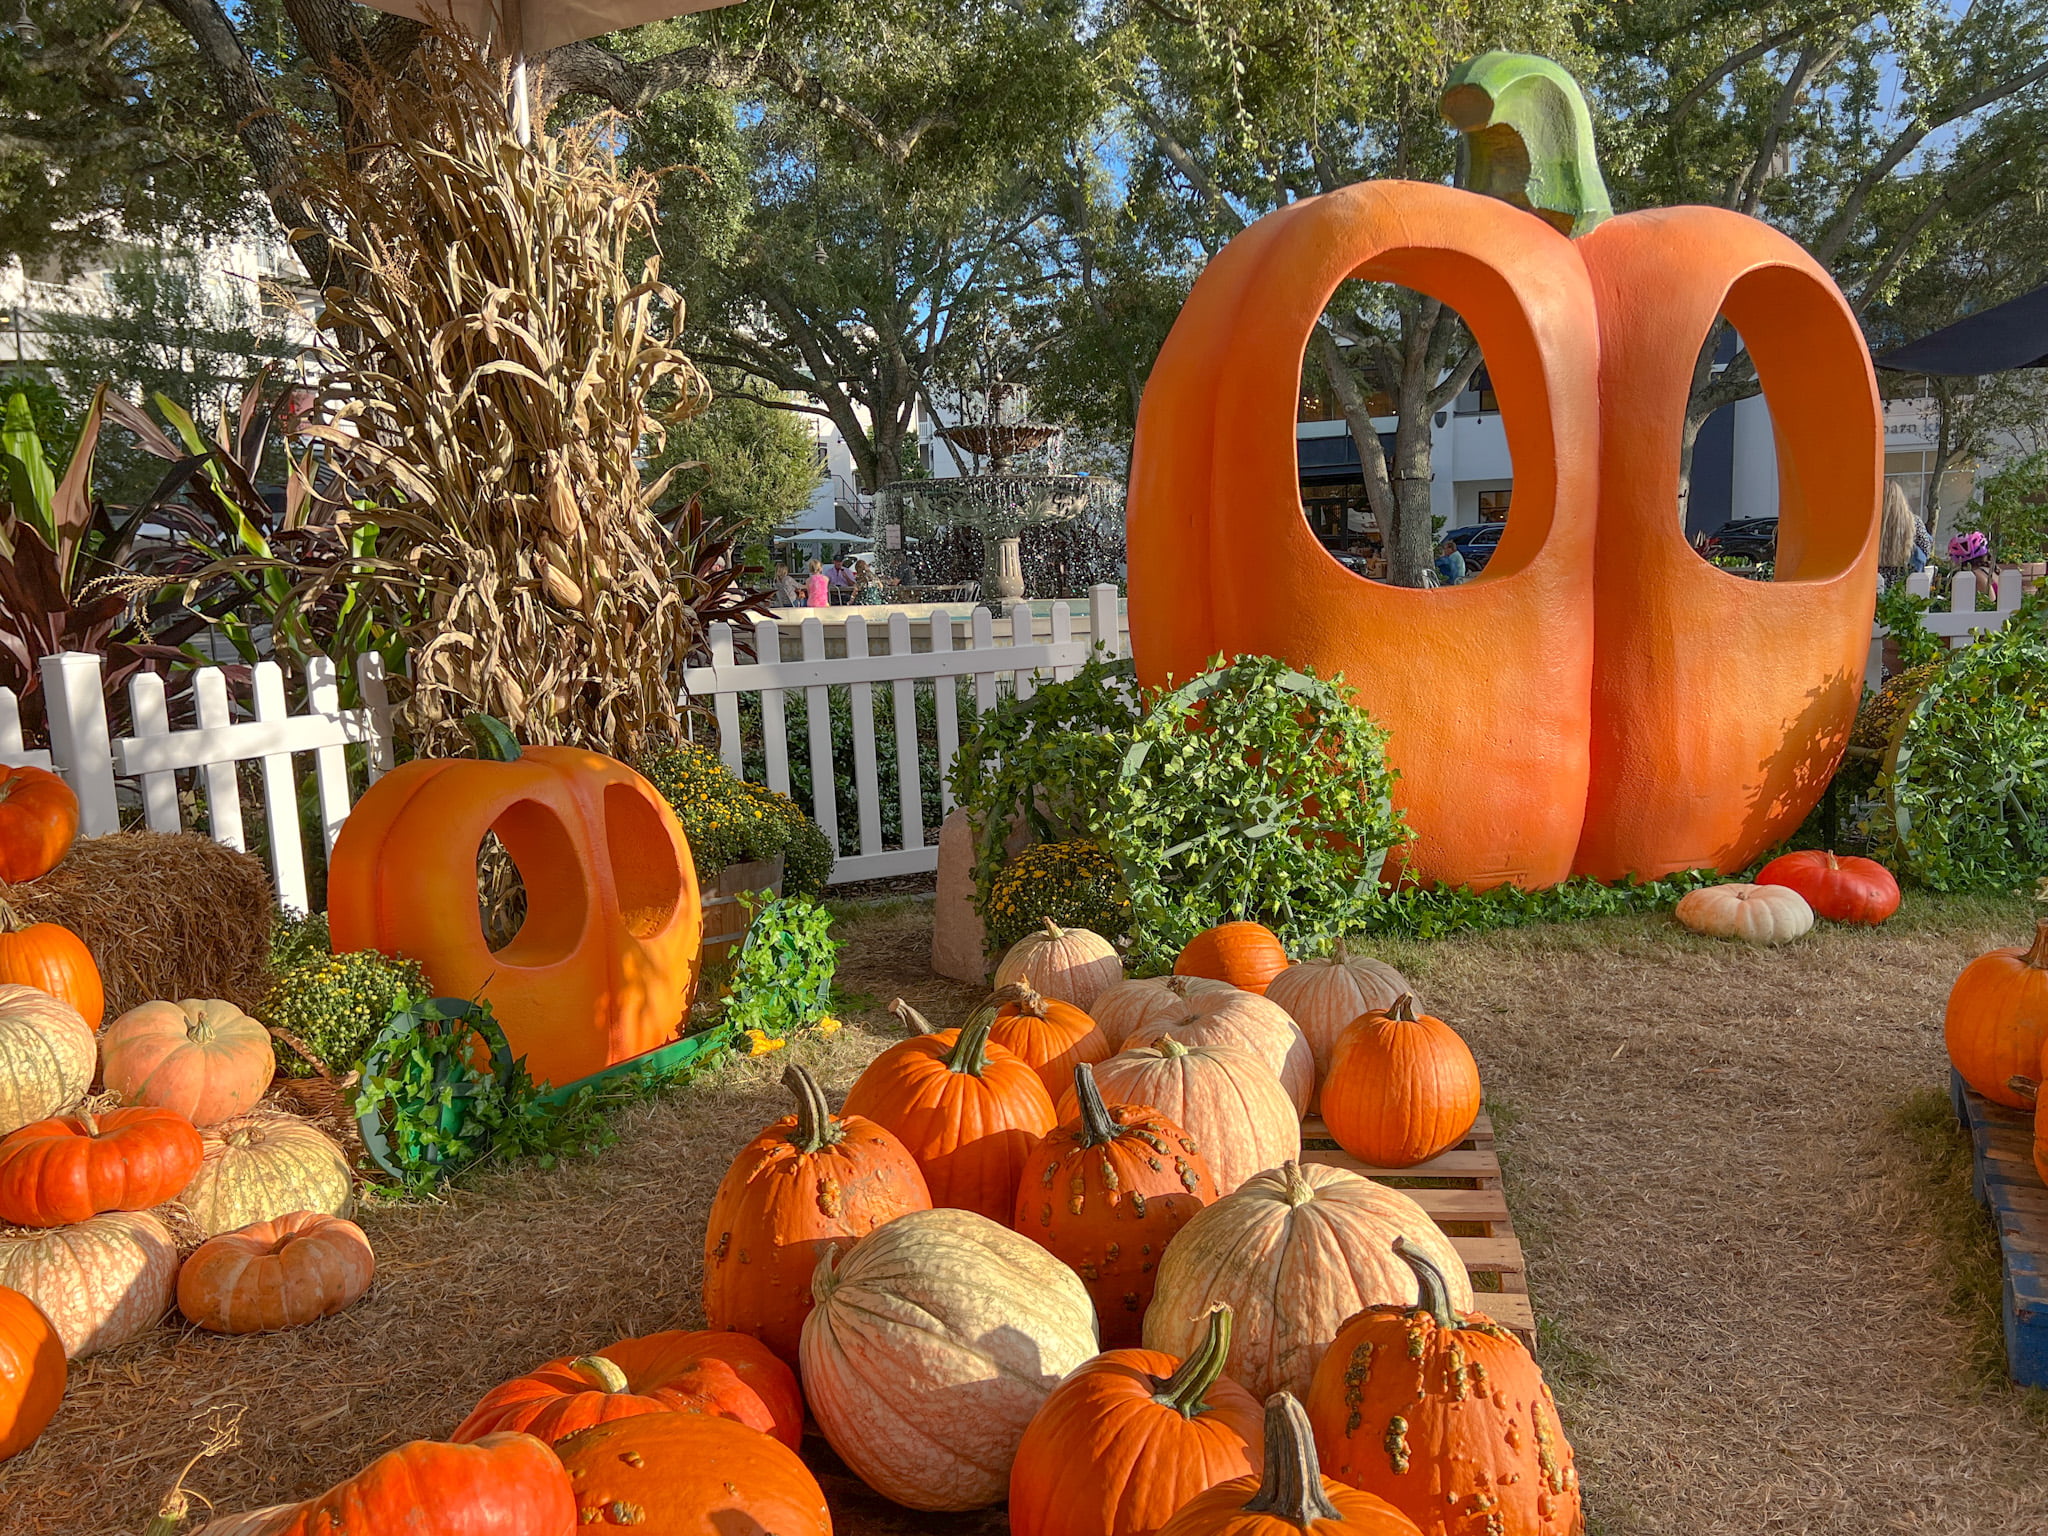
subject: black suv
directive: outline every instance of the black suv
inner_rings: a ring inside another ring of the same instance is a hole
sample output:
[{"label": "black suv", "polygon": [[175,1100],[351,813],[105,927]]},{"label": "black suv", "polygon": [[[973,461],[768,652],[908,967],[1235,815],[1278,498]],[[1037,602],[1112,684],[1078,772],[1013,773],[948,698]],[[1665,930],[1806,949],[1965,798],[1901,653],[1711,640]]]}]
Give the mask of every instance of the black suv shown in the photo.
[{"label": "black suv", "polygon": [[1484,569],[1497,547],[1505,528],[1505,523],[1488,523],[1463,527],[1451,530],[1445,535],[1458,549],[1464,560],[1467,574],[1475,574]]},{"label": "black suv", "polygon": [[1727,523],[1715,534],[1708,536],[1702,546],[1701,553],[1710,560],[1719,557],[1764,564],[1774,562],[1778,529],[1778,518],[1771,517],[1736,520]]}]

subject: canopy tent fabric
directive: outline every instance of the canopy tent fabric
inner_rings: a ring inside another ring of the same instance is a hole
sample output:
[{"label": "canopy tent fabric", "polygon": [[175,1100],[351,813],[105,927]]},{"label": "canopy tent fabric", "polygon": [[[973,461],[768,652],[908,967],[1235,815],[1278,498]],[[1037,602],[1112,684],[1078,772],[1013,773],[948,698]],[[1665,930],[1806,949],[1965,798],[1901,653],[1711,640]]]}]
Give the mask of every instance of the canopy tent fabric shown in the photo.
[{"label": "canopy tent fabric", "polygon": [[1946,376],[1970,376],[2048,366],[2048,286],[2043,286],[2012,300],[1969,317],[1876,358],[1877,366],[1901,372]]}]

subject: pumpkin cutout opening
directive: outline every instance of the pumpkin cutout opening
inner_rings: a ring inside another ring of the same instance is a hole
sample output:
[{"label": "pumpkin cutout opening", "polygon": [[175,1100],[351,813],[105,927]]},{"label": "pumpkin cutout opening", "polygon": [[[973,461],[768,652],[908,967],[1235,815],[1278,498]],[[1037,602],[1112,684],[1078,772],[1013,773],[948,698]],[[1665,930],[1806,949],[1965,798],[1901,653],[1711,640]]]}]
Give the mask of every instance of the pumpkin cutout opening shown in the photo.
[{"label": "pumpkin cutout opening", "polygon": [[651,938],[670,925],[683,894],[683,878],[675,847],[665,835],[656,807],[623,784],[607,784],[603,798],[606,848],[617,890],[620,921],[629,934],[643,940]]},{"label": "pumpkin cutout opening", "polygon": [[584,931],[588,913],[586,892],[579,880],[545,880],[538,891],[527,870],[552,871],[574,866],[576,857],[573,840],[559,813],[533,800],[522,800],[504,809],[479,844],[476,866],[483,875],[478,890],[479,916],[492,954],[510,965],[538,968],[559,964],[573,952]]}]

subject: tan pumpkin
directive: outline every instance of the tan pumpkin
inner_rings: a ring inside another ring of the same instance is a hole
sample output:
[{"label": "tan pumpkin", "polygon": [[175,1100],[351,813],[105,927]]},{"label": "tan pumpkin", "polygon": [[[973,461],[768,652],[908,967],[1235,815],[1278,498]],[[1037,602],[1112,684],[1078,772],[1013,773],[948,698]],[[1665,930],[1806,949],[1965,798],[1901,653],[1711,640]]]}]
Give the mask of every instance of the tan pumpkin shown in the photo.
[{"label": "tan pumpkin", "polygon": [[1091,1013],[1113,1052],[1120,1050],[1133,1032],[1156,1019],[1177,1013],[1186,997],[1212,993],[1234,993],[1242,990],[1227,982],[1204,977],[1174,975],[1122,981],[1099,994]]},{"label": "tan pumpkin", "polygon": [[1218,1304],[1231,1306],[1237,1320],[1225,1373],[1257,1397],[1281,1390],[1306,1393],[1319,1362],[1345,1321],[1366,1307],[1385,1304],[1414,1305],[1419,1294],[1415,1274],[1393,1247],[1399,1236],[1443,1271],[1454,1308],[1472,1309],[1470,1280],[1454,1247],[1423,1209],[1405,1194],[1348,1171],[1324,1165],[1288,1163],[1252,1177],[1234,1193],[1201,1210],[1178,1232],[1162,1258],[1144,1328],[1144,1347],[1184,1356],[1203,1336],[1209,1311]]},{"label": "tan pumpkin", "polygon": [[145,1211],[105,1213],[73,1225],[49,1229],[0,1231],[0,1285],[27,1295],[48,1317],[70,1358],[75,1359],[118,1346],[153,1329],[171,1308],[179,1265],[173,1236],[157,1217]]},{"label": "tan pumpkin", "polygon": [[205,1236],[211,1237],[296,1212],[347,1215],[354,1187],[347,1158],[333,1140],[309,1123],[282,1115],[250,1115],[217,1124],[203,1132],[204,1158],[200,1169],[181,1199]]},{"label": "tan pumpkin", "polygon": [[1238,990],[1231,994],[1207,993],[1185,997],[1177,1010],[1157,1016],[1126,1037],[1125,1048],[1151,1046],[1170,1036],[1187,1045],[1222,1045],[1245,1050],[1265,1063],[1284,1087],[1298,1115],[1305,1113],[1314,1095],[1317,1078],[1313,1053],[1308,1042],[1287,1011],[1264,996]]},{"label": "tan pumpkin", "polygon": [[[1263,1061],[1236,1046],[1187,1045],[1170,1036],[1153,1046],[1132,1047],[1093,1067],[1097,1083],[1107,1104],[1147,1104],[1185,1131],[1208,1164],[1219,1192],[1228,1194],[1254,1174],[1300,1155],[1301,1120],[1285,1089]],[[1062,1123],[1078,1114],[1077,1094],[1070,1087],[1059,1102]]]},{"label": "tan pumpkin", "polygon": [[1381,961],[1351,951],[1345,939],[1338,937],[1329,956],[1297,961],[1273,979],[1264,996],[1287,1011],[1311,1046],[1319,1085],[1332,1066],[1337,1039],[1351,1022],[1366,1014],[1390,1008],[1399,996],[1415,992],[1397,970]]},{"label": "tan pumpkin", "polygon": [[78,1105],[91,1086],[97,1057],[94,1034],[75,1007],[35,988],[14,984],[0,985],[0,1136]]},{"label": "tan pumpkin", "polygon": [[1047,917],[1040,931],[1021,938],[1006,951],[996,967],[993,984],[996,989],[1020,983],[1053,1000],[1068,1003],[1092,1015],[1092,1005],[1101,992],[1123,980],[1122,961],[1113,945],[1101,936],[1084,928],[1063,928]]},{"label": "tan pumpkin", "polygon": [[969,1510],[995,1503],[1007,1494],[1010,1467],[1027,1425],[1062,1377],[1098,1352],[1095,1310],[1078,1275],[1036,1243],[972,1211],[933,1209],[900,1216],[821,1260],[814,1284],[815,1306],[804,1324],[800,1352],[805,1394],[814,1417],[834,1451],[873,1489],[900,1504],[919,1510]]},{"label": "tan pumpkin", "polygon": [[1690,930],[1708,936],[1767,946],[1783,944],[1805,935],[1814,925],[1814,913],[1802,895],[1786,886],[1727,883],[1691,891],[1677,903],[1676,918]]},{"label": "tan pumpkin", "polygon": [[122,1014],[98,1036],[101,1072],[106,1088],[121,1095],[125,1104],[171,1109],[201,1127],[246,1114],[263,1098],[275,1072],[275,1055],[267,1028],[227,1001],[188,999],[177,1002],[151,1001]]},{"label": "tan pumpkin", "polygon": [[236,1334],[278,1330],[307,1324],[346,1309],[366,1292],[374,1276],[374,1256],[364,1232],[352,1222],[318,1212],[297,1212],[208,1239],[183,1263],[175,1287],[179,1310],[194,1323],[215,1333]]}]

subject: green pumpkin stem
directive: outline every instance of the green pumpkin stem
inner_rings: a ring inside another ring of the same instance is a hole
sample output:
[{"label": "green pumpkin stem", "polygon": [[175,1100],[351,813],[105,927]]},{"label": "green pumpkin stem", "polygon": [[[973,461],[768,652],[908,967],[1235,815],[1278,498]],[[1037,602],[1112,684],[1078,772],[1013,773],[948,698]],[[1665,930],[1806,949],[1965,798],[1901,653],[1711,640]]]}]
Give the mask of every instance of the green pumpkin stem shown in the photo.
[{"label": "green pumpkin stem", "polygon": [[1289,1160],[1282,1163],[1280,1172],[1283,1183],[1283,1196],[1290,1208],[1298,1208],[1317,1199],[1315,1188],[1308,1180],[1297,1162]]},{"label": "green pumpkin stem", "polygon": [[497,762],[517,762],[520,758],[521,750],[508,725],[494,717],[480,712],[470,712],[463,718],[463,726],[470,737],[479,759]]},{"label": "green pumpkin stem", "polygon": [[990,1031],[996,1019],[996,1008],[985,1001],[960,1027],[954,1044],[946,1057],[946,1064],[949,1071],[981,1078],[986,1067]]},{"label": "green pumpkin stem", "polygon": [[786,1139],[805,1154],[817,1152],[844,1139],[844,1127],[833,1117],[822,1089],[813,1076],[799,1064],[791,1063],[782,1074],[781,1083],[797,1097],[797,1124]]},{"label": "green pumpkin stem", "polygon": [[1319,1520],[1342,1521],[1342,1514],[1325,1491],[1309,1422],[1302,1406],[1292,1394],[1282,1391],[1268,1398],[1265,1405],[1265,1455],[1262,1482],[1257,1494],[1241,1508],[1246,1513],[1270,1514],[1304,1529]]},{"label": "green pumpkin stem", "polygon": [[1407,1242],[1405,1236],[1396,1235],[1392,1246],[1394,1252],[1406,1262],[1416,1276],[1418,1289],[1416,1308],[1430,1313],[1440,1329],[1451,1330],[1459,1326],[1459,1321],[1453,1309],[1445,1276],[1435,1262]]},{"label": "green pumpkin stem", "polygon": [[1582,237],[1614,213],[1597,157],[1590,114],[1578,82],[1558,64],[1540,56],[1492,50],[1452,69],[1440,101],[1443,117],[1463,135],[1459,185],[1528,210],[1569,236]]},{"label": "green pumpkin stem", "polygon": [[602,1355],[589,1355],[572,1360],[571,1369],[595,1382],[599,1390],[612,1395],[624,1394],[629,1391],[629,1379],[617,1363]]},{"label": "green pumpkin stem", "polygon": [[1088,1063],[1077,1063],[1074,1069],[1075,1088],[1080,1120],[1083,1128],[1079,1145],[1090,1148],[1106,1145],[1116,1140],[1124,1129],[1110,1112],[1103,1098],[1091,1067]]},{"label": "green pumpkin stem", "polygon": [[921,1037],[936,1033],[935,1029],[925,1017],[904,999],[899,997],[889,1004],[887,1011],[899,1021],[912,1037]]},{"label": "green pumpkin stem", "polygon": [[1169,1378],[1161,1379],[1153,1400],[1180,1413],[1184,1419],[1192,1420],[1209,1409],[1204,1396],[1220,1376],[1227,1361],[1233,1328],[1234,1312],[1228,1305],[1218,1304],[1209,1311],[1204,1337]]}]

